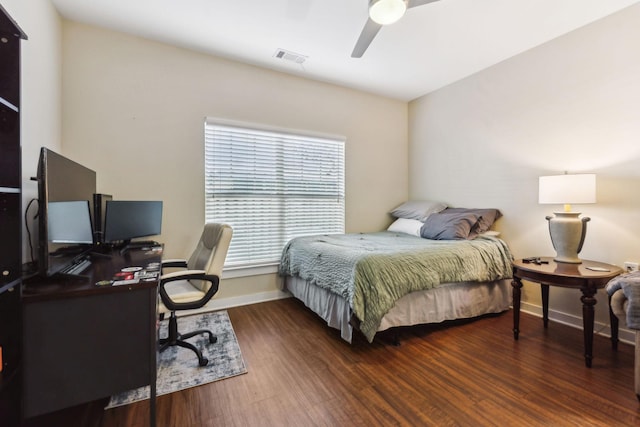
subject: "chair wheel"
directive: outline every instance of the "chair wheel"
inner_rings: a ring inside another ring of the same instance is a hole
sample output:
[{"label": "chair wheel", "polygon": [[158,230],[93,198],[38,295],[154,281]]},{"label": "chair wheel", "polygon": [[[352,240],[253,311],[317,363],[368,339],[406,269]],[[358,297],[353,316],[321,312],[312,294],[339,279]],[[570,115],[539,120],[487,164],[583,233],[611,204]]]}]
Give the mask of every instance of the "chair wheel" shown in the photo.
[{"label": "chair wheel", "polygon": [[208,359],[203,357],[200,361],[199,359],[199,366],[204,367],[202,366],[206,366],[208,363]]},{"label": "chair wheel", "polygon": [[209,341],[210,344],[213,344],[217,343],[217,337],[215,336],[210,336]]}]

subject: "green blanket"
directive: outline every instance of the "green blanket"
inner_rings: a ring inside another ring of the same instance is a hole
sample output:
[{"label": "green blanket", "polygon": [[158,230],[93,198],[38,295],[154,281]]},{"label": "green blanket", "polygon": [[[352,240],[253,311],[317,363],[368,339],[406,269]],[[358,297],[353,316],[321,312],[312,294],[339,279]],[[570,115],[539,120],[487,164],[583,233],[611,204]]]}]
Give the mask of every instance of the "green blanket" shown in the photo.
[{"label": "green blanket", "polygon": [[360,329],[371,343],[382,318],[393,306],[396,300],[413,291],[430,289],[443,283],[466,281],[489,281],[510,278],[512,273],[511,265],[512,257],[506,242],[494,237],[479,237],[473,240],[439,241],[425,239],[400,233],[380,232],[376,233],[312,236],[292,239],[284,248],[279,269],[280,275],[296,275],[347,299],[354,313],[361,322]]}]

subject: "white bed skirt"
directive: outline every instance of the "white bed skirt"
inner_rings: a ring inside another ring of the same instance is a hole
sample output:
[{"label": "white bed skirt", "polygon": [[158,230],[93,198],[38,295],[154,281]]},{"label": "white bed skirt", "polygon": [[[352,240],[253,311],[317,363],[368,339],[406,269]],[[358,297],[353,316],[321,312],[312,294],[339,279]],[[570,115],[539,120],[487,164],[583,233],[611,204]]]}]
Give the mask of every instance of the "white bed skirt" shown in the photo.
[{"label": "white bed skirt", "polygon": [[[511,279],[492,282],[464,282],[448,283],[429,290],[414,292],[401,298],[383,318],[378,332],[397,326],[409,326],[430,323],[439,323],[443,321],[476,317],[487,313],[499,313],[509,309],[511,302]],[[328,326],[340,330],[342,338],[351,343],[353,331],[350,321],[352,313],[346,300],[342,297],[309,283],[301,278],[287,276],[284,282],[284,288],[327,322]]]}]

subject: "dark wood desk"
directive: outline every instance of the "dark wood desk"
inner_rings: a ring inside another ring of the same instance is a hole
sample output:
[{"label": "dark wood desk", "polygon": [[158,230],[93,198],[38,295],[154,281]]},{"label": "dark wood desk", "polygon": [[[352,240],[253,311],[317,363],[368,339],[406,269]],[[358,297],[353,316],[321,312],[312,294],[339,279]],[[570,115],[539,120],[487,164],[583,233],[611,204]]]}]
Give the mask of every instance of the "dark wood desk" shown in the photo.
[{"label": "dark wood desk", "polygon": [[137,266],[146,268],[150,263],[161,263],[162,247],[152,251],[132,250],[122,255],[116,251],[107,256],[92,256],[92,265],[82,273],[85,277],[58,276],[25,280],[23,291],[23,417],[27,418],[110,396],[116,393],[148,385],[151,389],[150,407],[151,425],[155,425],[156,368],[157,350],[157,279],[121,286],[96,286],[97,281],[110,279],[123,268]]},{"label": "dark wood desk", "polygon": [[[548,314],[549,286],[556,286],[568,288],[580,289],[582,293],[581,300],[583,304],[583,323],[585,354],[585,365],[590,368],[592,364],[593,332],[594,326],[594,307],[597,302],[595,296],[598,289],[604,287],[610,279],[622,273],[621,269],[617,266],[599,262],[585,260],[580,264],[556,263],[552,257],[541,257],[547,264],[526,263],[521,259],[513,262],[513,287],[514,339],[518,340],[522,281],[525,280],[540,283],[541,287],[543,310],[543,327],[548,328]],[[587,267],[607,269],[607,271],[593,271]]]}]

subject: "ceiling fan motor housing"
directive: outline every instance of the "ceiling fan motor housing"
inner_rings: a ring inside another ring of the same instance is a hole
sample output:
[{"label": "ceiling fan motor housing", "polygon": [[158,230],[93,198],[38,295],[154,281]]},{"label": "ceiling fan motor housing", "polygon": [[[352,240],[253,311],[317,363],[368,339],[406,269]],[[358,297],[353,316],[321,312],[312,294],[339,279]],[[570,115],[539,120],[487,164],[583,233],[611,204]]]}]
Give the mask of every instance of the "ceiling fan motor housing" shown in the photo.
[{"label": "ceiling fan motor housing", "polygon": [[389,25],[398,21],[404,14],[407,8],[407,2],[403,0],[371,0],[369,8],[369,17],[375,22],[381,25]]}]

